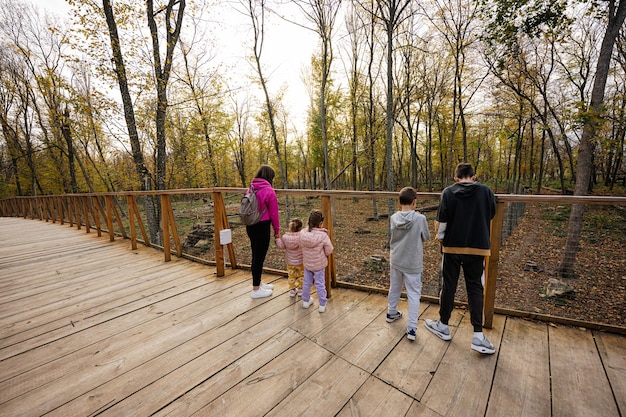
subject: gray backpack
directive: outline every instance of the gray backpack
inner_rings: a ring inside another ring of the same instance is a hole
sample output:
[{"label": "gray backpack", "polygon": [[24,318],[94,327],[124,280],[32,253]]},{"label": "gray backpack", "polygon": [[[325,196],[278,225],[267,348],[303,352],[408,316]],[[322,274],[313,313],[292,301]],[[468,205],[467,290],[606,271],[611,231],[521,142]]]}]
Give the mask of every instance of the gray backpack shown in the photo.
[{"label": "gray backpack", "polygon": [[240,220],[242,224],[250,226],[258,223],[261,218],[265,212],[266,208],[261,212],[259,211],[257,198],[256,191],[252,185],[248,191],[241,200],[239,212]]}]

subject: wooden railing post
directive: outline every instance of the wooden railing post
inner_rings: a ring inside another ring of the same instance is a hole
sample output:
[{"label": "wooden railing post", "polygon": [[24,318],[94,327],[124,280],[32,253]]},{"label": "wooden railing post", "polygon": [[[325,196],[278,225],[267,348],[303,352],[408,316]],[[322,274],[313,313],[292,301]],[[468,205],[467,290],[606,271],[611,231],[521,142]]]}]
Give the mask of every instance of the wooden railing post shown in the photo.
[{"label": "wooden railing post", "polygon": [[[134,219],[136,220],[139,226],[144,242],[145,246],[150,246],[150,240],[147,234],[143,223],[141,219],[135,197],[131,195],[127,195],[127,200],[128,206],[130,223],[134,225]],[[135,238],[136,241],[136,235]]]},{"label": "wooden railing post", "polygon": [[168,194],[162,194],[161,197],[162,224],[163,232],[163,246],[165,254],[165,262],[171,261],[170,234],[170,227],[172,232],[172,237],[176,247],[176,255],[181,258],[182,254],[182,251],[171,204],[170,199]]},{"label": "wooden railing post", "polygon": [[167,197],[164,193],[160,196],[161,202],[162,226],[164,256],[165,262],[171,261],[170,245],[169,230],[169,215],[167,212]]},{"label": "wooden railing post", "polygon": [[136,251],[137,247],[137,238],[136,233],[135,222],[134,218],[135,214],[133,208],[133,204],[134,200],[131,195],[126,195],[128,210],[129,222],[130,232],[131,248]]},{"label": "wooden railing post", "polygon": [[113,207],[112,196],[110,195],[106,195],[105,197],[106,213],[106,221],[109,235],[110,241],[114,241],[115,236],[114,232],[113,221],[112,216],[113,218]]},{"label": "wooden railing post", "polygon": [[100,213],[103,212],[103,211],[97,196],[92,196],[93,216],[98,237],[101,237],[102,233],[101,234]]},{"label": "wooden railing post", "polygon": [[225,245],[221,245],[220,231],[226,229],[230,229],[229,225],[223,197],[222,192],[213,192],[214,229],[215,252],[216,268],[216,273],[218,277],[225,276],[224,246],[227,246],[229,253],[229,257],[231,265],[231,269],[236,269],[237,267],[234,250],[232,242]]},{"label": "wooden railing post", "polygon": [[55,196],[50,196],[48,200],[48,204],[52,222],[56,224],[56,216],[57,212],[56,205],[56,200]]},{"label": "wooden railing post", "polygon": [[88,198],[87,196],[82,196],[81,199],[83,205],[83,209],[85,224],[86,233],[90,233],[91,225],[89,219],[89,215],[90,209],[89,205]]},{"label": "wooden railing post", "polygon": [[134,196],[130,195],[126,195],[127,202],[129,215],[129,220],[131,236],[131,246],[133,250],[137,250],[137,236],[135,224],[136,220],[141,230],[145,245],[149,246],[150,242],[142,222]]},{"label": "wooden railing post", "polygon": [[[322,211],[324,218],[323,227],[327,229],[331,242],[333,242],[333,229],[332,208],[331,197],[327,195],[323,195],[321,198],[322,202]],[[336,277],[335,256],[334,251],[328,258],[328,264],[325,271],[325,280],[327,293],[327,297],[331,298],[331,287],[336,287]]]},{"label": "wooden railing post", "polygon": [[74,208],[77,230],[81,230],[82,226],[81,212],[80,207],[80,197],[76,196],[73,196],[72,199]]},{"label": "wooden railing post", "polygon": [[66,212],[64,203],[63,198],[62,196],[58,196],[57,199],[57,205],[59,213],[60,222],[61,226],[65,224],[65,216]]},{"label": "wooden railing post", "polygon": [[48,197],[46,196],[42,196],[41,199],[42,211],[43,217],[43,221],[44,219],[47,223],[50,220],[48,202]]},{"label": "wooden railing post", "polygon": [[496,213],[491,223],[491,228],[490,237],[491,241],[490,246],[491,255],[485,259],[485,277],[484,300],[483,308],[484,312],[484,322],[483,327],[488,328],[492,328],[495,303],[496,284],[498,272],[499,255],[501,242],[501,236],[506,203],[499,200],[496,204]]}]

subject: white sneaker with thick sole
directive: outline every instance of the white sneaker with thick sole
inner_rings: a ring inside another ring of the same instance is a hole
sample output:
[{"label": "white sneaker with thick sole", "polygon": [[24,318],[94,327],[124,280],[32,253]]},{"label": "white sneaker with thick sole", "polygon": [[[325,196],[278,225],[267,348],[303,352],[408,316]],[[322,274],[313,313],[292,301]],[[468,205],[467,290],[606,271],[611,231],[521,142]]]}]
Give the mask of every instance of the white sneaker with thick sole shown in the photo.
[{"label": "white sneaker with thick sole", "polygon": [[491,354],[495,353],[495,349],[492,343],[484,336],[481,340],[479,337],[473,337],[471,347],[471,349],[483,354]]},{"label": "white sneaker with thick sole", "polygon": [[320,313],[324,313],[326,308],[326,305],[320,305],[318,308],[318,310]]},{"label": "white sneaker with thick sole", "polygon": [[302,307],[305,309],[307,309],[314,304],[313,299],[308,300],[310,301],[303,301]]},{"label": "white sneaker with thick sole", "polygon": [[451,337],[448,326],[444,324],[439,320],[425,319],[425,327],[434,334],[438,336],[441,340],[447,341],[451,340]]},{"label": "white sneaker with thick sole", "polygon": [[272,295],[273,291],[270,289],[266,289],[260,286],[258,290],[252,290],[251,292],[251,296],[253,299],[269,297]]}]

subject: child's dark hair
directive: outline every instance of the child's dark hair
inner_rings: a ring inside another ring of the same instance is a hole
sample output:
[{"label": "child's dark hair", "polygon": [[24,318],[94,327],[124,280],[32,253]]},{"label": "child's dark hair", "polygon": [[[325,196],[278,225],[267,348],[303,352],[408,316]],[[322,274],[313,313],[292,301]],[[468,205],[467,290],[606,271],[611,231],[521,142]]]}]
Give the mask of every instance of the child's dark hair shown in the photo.
[{"label": "child's dark hair", "polygon": [[459,163],[456,168],[455,171],[455,177],[460,179],[473,177],[475,174],[474,170],[471,164],[469,163]]},{"label": "child's dark hair", "polygon": [[319,227],[319,225],[323,222],[324,218],[324,217],[321,211],[317,210],[312,210],[309,217],[308,222],[308,229],[310,232],[314,228]]},{"label": "child's dark hair", "polygon": [[294,218],[290,221],[289,228],[290,232],[299,232],[302,228],[303,224],[301,220],[298,218]]},{"label": "child's dark hair", "polygon": [[413,203],[417,198],[417,194],[415,190],[411,187],[405,187],[400,190],[399,195],[399,203],[402,205],[409,205]]},{"label": "child's dark hair", "polygon": [[256,178],[261,178],[267,180],[271,185],[273,182],[273,180],[275,176],[275,172],[273,168],[268,165],[262,165],[259,169],[255,177]]}]

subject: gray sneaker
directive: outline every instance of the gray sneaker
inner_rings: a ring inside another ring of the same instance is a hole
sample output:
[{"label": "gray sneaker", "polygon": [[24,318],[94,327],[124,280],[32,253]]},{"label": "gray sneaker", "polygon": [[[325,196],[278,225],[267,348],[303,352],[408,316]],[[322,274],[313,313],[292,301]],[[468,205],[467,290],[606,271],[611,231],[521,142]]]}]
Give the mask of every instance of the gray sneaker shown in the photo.
[{"label": "gray sneaker", "polygon": [[441,339],[447,341],[451,340],[451,336],[449,330],[447,326],[440,322],[440,320],[436,320],[426,319],[425,322],[425,327]]},{"label": "gray sneaker", "polygon": [[398,311],[394,314],[391,314],[387,313],[386,317],[386,321],[389,323],[391,323],[398,319],[402,318],[403,315],[402,312]]},{"label": "gray sneaker", "polygon": [[406,333],[408,340],[414,341],[415,339],[416,341],[416,329],[414,328],[407,328]]},{"label": "gray sneaker", "polygon": [[484,354],[491,354],[495,353],[495,349],[492,343],[483,335],[483,338],[481,339],[477,337],[473,337],[471,347],[471,349]]}]

